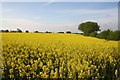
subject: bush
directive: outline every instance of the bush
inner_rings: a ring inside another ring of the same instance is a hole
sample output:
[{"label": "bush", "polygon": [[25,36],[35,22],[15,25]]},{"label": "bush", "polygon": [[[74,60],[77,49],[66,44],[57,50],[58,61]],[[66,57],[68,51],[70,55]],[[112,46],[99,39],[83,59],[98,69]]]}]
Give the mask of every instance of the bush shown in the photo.
[{"label": "bush", "polygon": [[5,32],[9,32],[9,30],[5,30]]},{"label": "bush", "polygon": [[109,32],[110,32],[112,31],[108,29],[108,30],[103,31],[96,36],[97,38],[104,39],[108,39]]},{"label": "bush", "polygon": [[109,30],[102,31],[101,33],[97,34],[97,36],[96,37],[101,39],[112,40],[117,40],[115,41],[120,40],[120,31],[114,31],[107,29]]},{"label": "bush", "polygon": [[71,31],[66,31],[66,33],[71,33]]},{"label": "bush", "polygon": [[120,40],[120,30],[119,32],[118,30],[114,32],[116,36],[115,35],[116,40]]},{"label": "bush", "polygon": [[10,32],[15,33],[18,31],[10,30]]},{"label": "bush", "polygon": [[28,29],[27,31],[26,29],[26,33],[29,33]]},{"label": "bush", "polygon": [[47,31],[44,33],[53,33],[48,31]]},{"label": "bush", "polygon": [[94,37],[96,37],[97,33],[96,32],[92,32],[92,34],[91,32],[89,36]]},{"label": "bush", "polygon": [[59,33],[65,33],[63,32],[56,32]]},{"label": "bush", "polygon": [[108,38],[108,40],[120,40],[120,31],[116,31],[114,32],[110,32]]},{"label": "bush", "polygon": [[35,31],[35,33],[38,33],[38,31]]},{"label": "bush", "polygon": [[23,33],[22,32],[22,30],[18,29],[17,28],[17,32]]},{"label": "bush", "polygon": [[0,32],[9,32],[9,30],[0,30]]}]

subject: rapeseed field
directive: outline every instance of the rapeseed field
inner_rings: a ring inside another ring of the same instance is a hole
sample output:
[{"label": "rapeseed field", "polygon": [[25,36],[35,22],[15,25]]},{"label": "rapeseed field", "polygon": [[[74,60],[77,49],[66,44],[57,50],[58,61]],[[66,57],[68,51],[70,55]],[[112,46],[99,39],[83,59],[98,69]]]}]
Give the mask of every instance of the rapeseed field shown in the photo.
[{"label": "rapeseed field", "polygon": [[71,78],[76,80],[77,79],[91,79],[96,80],[101,79],[112,80],[120,79],[120,55],[118,51],[118,41],[107,41],[103,39],[99,39],[91,37],[84,36],[79,34],[60,34],[50,33],[52,34],[46,33],[2,33],[2,79],[8,80],[12,79],[19,80],[23,79],[24,80],[41,80],[41,78],[62,78],[69,79]]}]

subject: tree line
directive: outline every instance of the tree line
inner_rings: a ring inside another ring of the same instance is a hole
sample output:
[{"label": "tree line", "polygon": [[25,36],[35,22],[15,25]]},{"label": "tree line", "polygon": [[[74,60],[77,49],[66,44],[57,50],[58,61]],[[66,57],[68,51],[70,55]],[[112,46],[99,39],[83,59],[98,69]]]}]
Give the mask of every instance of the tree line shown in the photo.
[{"label": "tree line", "polygon": [[[109,29],[102,31],[101,32],[100,27],[97,22],[93,22],[90,21],[86,22],[85,22],[78,25],[78,30],[82,31],[84,33],[73,33],[76,34],[81,34],[85,36],[89,36],[94,37],[101,39],[112,40],[116,40],[114,41],[120,40],[120,31],[118,30],[114,31]],[[11,32],[22,33],[23,31],[20,29],[16,29],[18,30],[9,30],[11,31],[7,30],[0,30],[0,32]],[[55,32],[50,32],[48,31],[44,32],[34,31],[34,33],[53,33]],[[65,31],[67,32],[56,32],[59,33],[63,33],[61,34],[66,33],[70,34],[73,32],[69,31]],[[24,32],[29,33],[31,31],[27,30]]]},{"label": "tree line", "polygon": [[[18,33],[16,32],[22,33],[22,30],[19,29],[15,30],[11,30],[9,31],[8,29],[6,30],[0,30],[0,32],[7,32],[11,32]],[[27,32],[29,32],[28,30]]]},{"label": "tree line", "polygon": [[[7,30],[0,30],[0,32],[10,32],[17,33],[21,33],[24,32],[20,29],[15,30],[11,30],[5,29]],[[55,32],[46,31],[44,32],[34,31],[34,33],[53,33]],[[73,33],[70,31],[63,32],[61,31],[56,33]],[[31,31],[27,30],[26,29],[25,33],[29,33]],[[77,33],[76,32],[76,34],[77,34]]]}]

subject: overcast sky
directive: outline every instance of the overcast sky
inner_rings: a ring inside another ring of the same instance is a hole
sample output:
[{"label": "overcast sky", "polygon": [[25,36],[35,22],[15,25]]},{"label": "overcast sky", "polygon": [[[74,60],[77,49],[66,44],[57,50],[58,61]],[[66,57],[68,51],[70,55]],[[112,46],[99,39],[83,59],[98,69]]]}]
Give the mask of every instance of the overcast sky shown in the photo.
[{"label": "overcast sky", "polygon": [[109,29],[117,30],[118,28],[118,3],[116,2],[3,2],[2,5],[2,26],[0,29],[8,29],[10,30],[19,28],[20,29],[24,31],[27,30],[34,31],[38,30],[39,31],[46,31],[46,30],[54,32],[62,31],[66,31],[69,30],[73,32],[79,32],[78,29],[78,25],[83,22],[89,21],[93,21],[98,22],[102,30],[110,28]]}]

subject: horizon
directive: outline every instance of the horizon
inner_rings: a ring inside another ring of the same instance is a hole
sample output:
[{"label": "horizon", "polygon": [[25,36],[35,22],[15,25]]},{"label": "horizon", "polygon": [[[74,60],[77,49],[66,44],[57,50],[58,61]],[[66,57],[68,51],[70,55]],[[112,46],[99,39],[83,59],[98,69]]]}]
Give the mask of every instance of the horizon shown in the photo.
[{"label": "horizon", "polygon": [[104,30],[107,29],[118,30],[118,2],[3,2],[2,5],[2,26],[1,30],[3,29],[14,30],[18,28],[24,31],[28,30],[32,32],[34,31],[38,31],[42,32],[43,31],[58,32],[62,31],[64,32],[68,31],[75,32],[80,32],[78,29],[78,25],[83,22],[89,21],[93,21],[98,23],[100,25],[100,29]]}]

